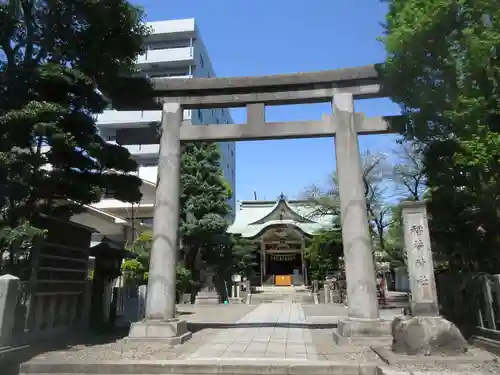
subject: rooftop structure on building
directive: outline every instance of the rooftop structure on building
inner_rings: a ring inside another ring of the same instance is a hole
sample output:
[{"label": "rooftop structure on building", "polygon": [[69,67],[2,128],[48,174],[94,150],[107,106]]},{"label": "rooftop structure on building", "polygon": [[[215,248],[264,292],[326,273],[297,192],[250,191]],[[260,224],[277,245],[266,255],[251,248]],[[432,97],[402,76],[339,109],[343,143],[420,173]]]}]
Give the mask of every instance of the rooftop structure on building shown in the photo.
[{"label": "rooftop structure on building", "polygon": [[[141,135],[150,132],[156,132],[156,126],[161,120],[161,110],[127,111],[118,111],[111,108],[98,116],[97,123],[100,133],[105,141],[121,143],[121,140],[128,140],[125,145],[139,165],[138,176],[144,180],[143,193],[143,198],[140,204],[132,206],[129,204],[111,199],[104,199],[94,207],[122,217],[135,217],[150,223],[153,215],[154,195],[154,189],[157,179],[157,168],[159,152],[159,144],[142,144],[140,140]],[[151,22],[152,32],[146,41],[146,52],[137,59],[137,66],[141,73],[149,77],[190,78],[214,77],[215,73],[209,56],[196,25],[194,18],[185,19]],[[233,122],[229,109],[203,109],[201,110],[184,110],[184,120],[190,120],[193,125],[214,124],[228,124]],[[218,144],[221,155],[220,166],[233,192],[235,191],[235,142],[222,142]],[[234,213],[235,203],[235,196],[229,201]]]}]

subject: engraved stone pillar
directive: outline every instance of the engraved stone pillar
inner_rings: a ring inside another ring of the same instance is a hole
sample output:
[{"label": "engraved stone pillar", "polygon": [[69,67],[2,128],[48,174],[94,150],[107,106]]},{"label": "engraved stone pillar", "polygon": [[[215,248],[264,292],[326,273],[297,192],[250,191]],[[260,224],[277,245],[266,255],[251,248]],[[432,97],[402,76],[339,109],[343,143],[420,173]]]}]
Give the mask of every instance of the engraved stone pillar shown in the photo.
[{"label": "engraved stone pillar", "polygon": [[373,254],[366,207],[362,165],[359,150],[354,111],[354,102],[352,94],[346,93],[336,93],[333,99],[333,107],[334,115],[337,125],[335,139],[336,161],[338,183],[340,199],[340,210],[347,289],[348,309],[348,319],[339,321],[336,339],[339,343],[339,336],[348,338],[372,336],[385,336],[390,334],[389,325],[382,321],[379,317]]},{"label": "engraved stone pillar", "polygon": [[[437,296],[434,274],[434,269],[427,218],[426,203],[421,201],[415,202],[402,202],[402,210],[405,248],[407,256],[411,294],[411,303],[412,317],[396,317],[392,324],[392,332],[393,338],[392,351],[399,354],[412,355],[449,355],[453,356],[462,354],[467,351],[467,343],[460,331],[453,323],[439,316]],[[379,353],[383,358],[384,354]]]},{"label": "engraved stone pillar", "polygon": [[185,321],[175,319],[176,283],[176,270],[178,246],[180,168],[180,156],[181,152],[180,139],[180,128],[182,120],[182,108],[179,103],[167,103],[163,104],[157,186],[156,192],[153,227],[153,241],[150,262],[146,303],[145,320],[132,324],[129,335],[130,338],[161,339],[170,344],[179,344],[191,337],[191,333],[187,331],[187,325]]},{"label": "engraved stone pillar", "polygon": [[413,315],[428,316],[435,316],[439,315],[433,262],[428,225],[426,207],[426,203],[421,201],[415,202],[402,202],[402,212],[404,232],[405,252],[406,250],[411,296],[411,310]]}]

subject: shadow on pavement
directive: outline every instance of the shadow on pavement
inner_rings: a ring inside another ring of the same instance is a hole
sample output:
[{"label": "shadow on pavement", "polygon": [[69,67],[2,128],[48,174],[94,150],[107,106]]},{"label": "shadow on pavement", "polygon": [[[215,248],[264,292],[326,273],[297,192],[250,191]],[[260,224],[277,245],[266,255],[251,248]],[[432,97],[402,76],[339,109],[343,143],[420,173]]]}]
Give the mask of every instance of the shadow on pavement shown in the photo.
[{"label": "shadow on pavement", "polygon": [[284,328],[291,328],[314,329],[330,329],[337,328],[337,323],[322,324],[312,323],[276,323],[270,322],[248,323],[190,323],[188,321],[188,328],[191,332],[195,333],[204,329],[214,329],[249,328],[263,328],[267,327]]}]

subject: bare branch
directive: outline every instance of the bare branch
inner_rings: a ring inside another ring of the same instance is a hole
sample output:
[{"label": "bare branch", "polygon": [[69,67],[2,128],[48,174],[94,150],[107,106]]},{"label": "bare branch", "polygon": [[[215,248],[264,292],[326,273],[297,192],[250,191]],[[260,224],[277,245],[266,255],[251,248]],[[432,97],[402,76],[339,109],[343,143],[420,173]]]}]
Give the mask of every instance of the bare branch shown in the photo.
[{"label": "bare branch", "polygon": [[404,197],[408,197],[416,200],[420,200],[426,187],[426,177],[424,171],[421,151],[417,143],[406,141],[405,140],[398,149],[392,151],[398,160],[394,168],[393,179],[397,186],[397,192]]}]

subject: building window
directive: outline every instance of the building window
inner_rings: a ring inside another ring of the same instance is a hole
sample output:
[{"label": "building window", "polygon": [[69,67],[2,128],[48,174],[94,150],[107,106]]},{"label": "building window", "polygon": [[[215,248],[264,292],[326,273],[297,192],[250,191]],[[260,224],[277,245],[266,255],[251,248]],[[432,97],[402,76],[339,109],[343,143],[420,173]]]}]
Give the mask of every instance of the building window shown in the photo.
[{"label": "building window", "polygon": [[202,110],[200,109],[198,109],[198,115],[201,123],[203,123],[203,119]]},{"label": "building window", "polygon": [[204,55],[200,54],[200,59],[199,57],[200,65],[203,69],[204,65],[204,61],[203,56]]},{"label": "building window", "polygon": [[235,151],[231,150],[231,156],[234,156],[234,152]]}]

